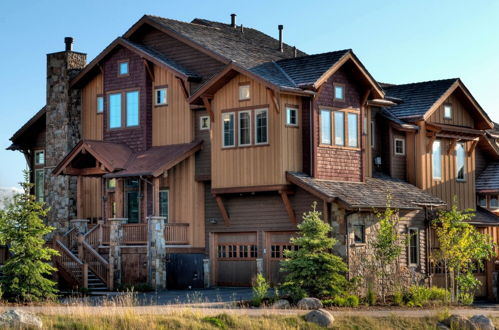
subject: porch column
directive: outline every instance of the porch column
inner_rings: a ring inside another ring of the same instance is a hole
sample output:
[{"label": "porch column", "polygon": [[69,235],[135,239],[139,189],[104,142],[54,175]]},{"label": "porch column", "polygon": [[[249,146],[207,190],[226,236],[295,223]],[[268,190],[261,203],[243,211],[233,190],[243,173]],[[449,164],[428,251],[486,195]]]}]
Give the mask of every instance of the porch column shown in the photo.
[{"label": "porch column", "polygon": [[109,256],[110,274],[112,274],[112,281],[115,287],[120,286],[122,278],[121,263],[121,244],[123,237],[123,224],[129,220],[126,218],[110,218],[108,220],[110,224],[110,239]]},{"label": "porch column", "polygon": [[79,234],[85,234],[88,230],[88,224],[89,220],[85,219],[72,219],[71,221],[70,219],[70,224],[71,228],[77,228]]},{"label": "porch column", "polygon": [[159,290],[166,289],[166,256],[165,239],[164,234],[166,217],[153,216],[148,218],[148,246],[147,250],[148,264],[148,281],[155,290]]}]

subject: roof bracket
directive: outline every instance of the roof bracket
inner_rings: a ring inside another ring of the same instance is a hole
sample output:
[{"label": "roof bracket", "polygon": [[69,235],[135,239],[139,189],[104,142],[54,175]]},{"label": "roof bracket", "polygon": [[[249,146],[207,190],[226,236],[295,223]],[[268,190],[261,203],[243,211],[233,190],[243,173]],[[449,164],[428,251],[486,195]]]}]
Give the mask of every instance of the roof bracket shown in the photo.
[{"label": "roof bracket", "polygon": [[470,157],[472,155],[479,140],[478,138],[474,140],[473,140],[467,152],[467,156]]},{"label": "roof bracket", "polygon": [[190,98],[189,97],[189,91],[186,85],[186,81],[183,79],[177,76],[175,77],[180,81],[182,88],[183,91],[186,99]]},{"label": "roof bracket", "polygon": [[426,152],[430,152],[434,141],[435,141],[436,137],[436,132],[431,132],[431,136],[429,136],[426,148]]},{"label": "roof bracket", "polygon": [[211,105],[211,100],[207,97],[202,97],[202,100],[207,111],[210,117],[211,122],[214,122],[214,114]]},{"label": "roof bracket", "polygon": [[154,81],[154,73],[151,69],[148,62],[144,57],[143,59],[144,67],[145,67],[148,74],[151,80]]},{"label": "roof bracket", "polygon": [[274,90],[270,88],[267,88],[267,90],[269,93],[272,100],[277,113],[281,112],[280,111],[280,103],[278,99]]},{"label": "roof bracket", "polygon": [[449,156],[455,148],[455,147],[457,143],[457,139],[451,139],[451,141],[448,148],[447,153]]},{"label": "roof bracket", "polygon": [[225,207],[222,199],[220,195],[215,195],[215,199],[217,203],[217,205],[223,217],[225,226],[230,226],[230,218]]},{"label": "roof bracket", "polygon": [[288,196],[289,192],[287,191],[279,191],[279,195],[280,194],[285,207],[288,214],[289,219],[292,224],[296,224],[297,222],[296,216]]}]

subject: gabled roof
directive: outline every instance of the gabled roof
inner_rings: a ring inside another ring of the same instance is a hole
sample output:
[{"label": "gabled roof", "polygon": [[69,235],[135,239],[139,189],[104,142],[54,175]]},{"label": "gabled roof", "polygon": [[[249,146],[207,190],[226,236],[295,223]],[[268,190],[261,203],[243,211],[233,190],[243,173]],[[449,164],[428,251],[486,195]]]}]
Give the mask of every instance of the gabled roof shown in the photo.
[{"label": "gabled roof", "polygon": [[477,192],[499,192],[499,161],[494,162],[490,162],[487,166],[482,172],[476,179],[476,183],[475,184]]},{"label": "gabled roof", "polygon": [[499,226],[499,216],[493,213],[486,209],[479,206],[477,206],[476,209],[475,215],[471,220],[466,222],[474,225],[491,226]]},{"label": "gabled roof", "polygon": [[12,145],[7,148],[9,150],[16,150],[20,149],[20,141],[23,140],[23,136],[28,133],[33,126],[39,123],[45,128],[45,123],[46,107],[44,106],[19,129],[18,129],[9,140],[12,141]]},{"label": "gabled roof", "polygon": [[345,182],[324,180],[313,178],[304,173],[294,172],[287,172],[286,177],[288,181],[317,196],[328,200],[332,202],[336,201],[351,209],[360,208],[368,209],[373,208],[382,208],[386,207],[387,201],[387,196],[391,195],[391,207],[398,209],[420,209],[423,205],[432,206],[444,206],[446,203],[438,198],[426,193],[420,189],[404,181],[376,173],[376,177],[367,177],[364,182]]}]

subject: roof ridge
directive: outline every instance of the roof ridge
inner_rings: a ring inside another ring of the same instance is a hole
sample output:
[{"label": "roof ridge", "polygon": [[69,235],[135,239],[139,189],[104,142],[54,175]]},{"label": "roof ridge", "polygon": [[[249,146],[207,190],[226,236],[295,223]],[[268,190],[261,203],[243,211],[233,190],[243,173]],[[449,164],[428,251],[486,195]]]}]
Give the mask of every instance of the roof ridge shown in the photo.
[{"label": "roof ridge", "polygon": [[350,48],[349,49],[345,49],[327,52],[321,53],[311,54],[300,56],[289,58],[281,59],[276,62],[280,62],[294,60],[305,58],[310,58],[328,54],[335,54],[344,52],[345,53],[354,51]]},{"label": "roof ridge", "polygon": [[407,83],[399,84],[395,84],[383,83],[390,85],[383,88],[388,88],[402,86],[406,86],[422,84],[426,84],[430,83],[451,81],[454,82],[458,80],[460,80],[460,78],[448,78],[444,79],[439,79],[423,81]]},{"label": "roof ridge", "polygon": [[273,64],[277,67],[279,71],[283,73],[284,76],[292,82],[294,86],[298,86],[294,80],[289,76],[283,68],[276,63],[276,61],[272,61]]}]

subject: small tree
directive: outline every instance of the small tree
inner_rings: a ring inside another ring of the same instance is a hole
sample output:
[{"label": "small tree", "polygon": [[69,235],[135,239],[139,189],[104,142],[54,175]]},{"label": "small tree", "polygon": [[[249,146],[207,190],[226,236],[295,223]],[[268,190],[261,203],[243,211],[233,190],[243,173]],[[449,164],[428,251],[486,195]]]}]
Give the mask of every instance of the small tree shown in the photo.
[{"label": "small tree", "polygon": [[42,219],[46,216],[47,212],[42,203],[35,201],[35,197],[30,194],[31,185],[28,180],[28,173],[25,171],[25,182],[21,184],[24,192],[14,196],[12,201],[8,203],[5,209],[0,210],[0,243],[8,245],[11,255],[7,260],[2,270],[5,275],[1,281],[5,297],[11,300],[23,302],[37,301],[54,298],[56,293],[55,282],[48,278],[56,269],[47,263],[58,252],[45,246],[44,236],[51,232],[54,228],[44,224]]},{"label": "small tree", "polygon": [[459,211],[457,207],[457,203],[455,199],[451,209],[446,211],[440,211],[438,217],[433,222],[432,226],[438,240],[439,246],[438,250],[433,253],[432,257],[435,262],[439,262],[443,264],[446,290],[450,282],[451,302],[472,302],[473,292],[481,283],[472,275],[475,270],[484,269],[484,261],[488,260],[494,255],[494,244],[490,236],[479,232],[475,227],[467,222],[473,218],[474,214],[472,210]]},{"label": "small tree", "polygon": [[334,238],[327,237],[331,232],[331,226],[320,219],[321,213],[316,210],[316,203],[312,203],[312,211],[304,214],[302,223],[298,225],[299,232],[299,236],[291,239],[291,243],[299,247],[297,250],[284,250],[285,259],[281,262],[281,271],[287,272],[282,288],[284,292],[302,292],[308,296],[319,297],[333,297],[344,293],[347,286],[346,274],[348,270],[347,266],[339,256],[333,254],[331,250],[337,242]]},{"label": "small tree", "polygon": [[398,212],[391,208],[391,197],[388,195],[386,209],[382,212],[377,212],[376,216],[379,224],[376,237],[375,237],[372,245],[374,252],[375,269],[376,274],[379,278],[381,286],[381,297],[384,304],[386,301],[386,295],[388,291],[390,278],[395,277],[394,263],[399,257],[403,249],[403,238],[398,229]]}]

